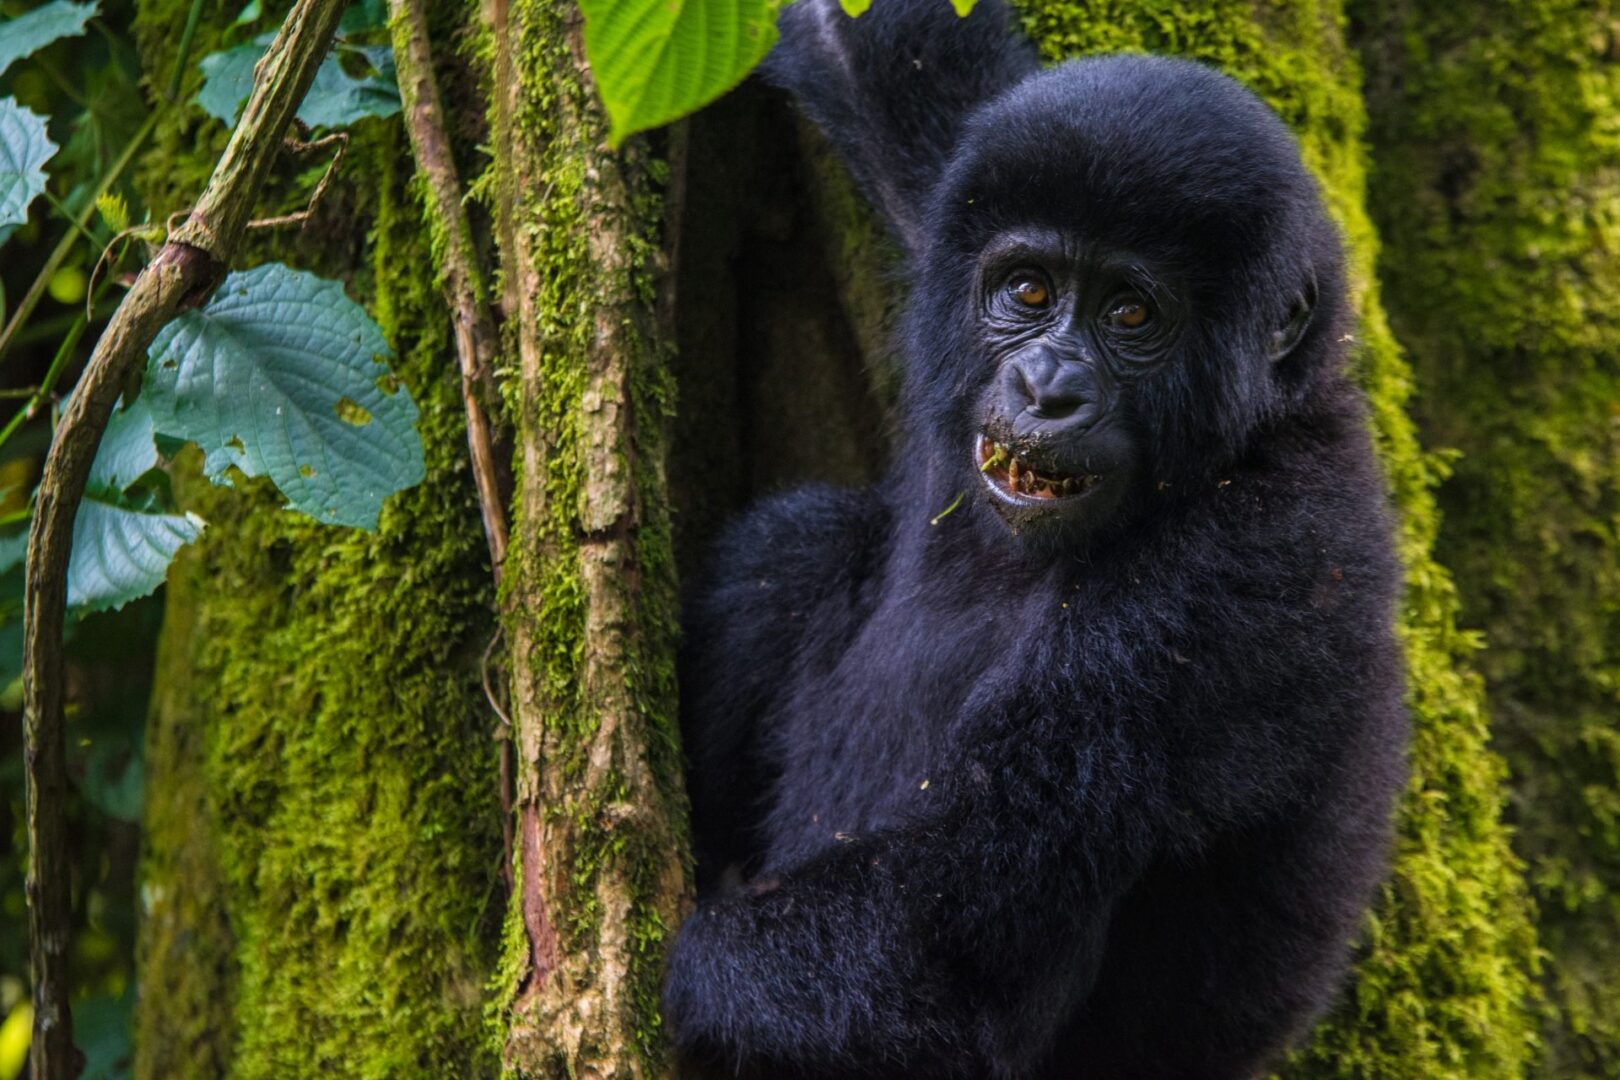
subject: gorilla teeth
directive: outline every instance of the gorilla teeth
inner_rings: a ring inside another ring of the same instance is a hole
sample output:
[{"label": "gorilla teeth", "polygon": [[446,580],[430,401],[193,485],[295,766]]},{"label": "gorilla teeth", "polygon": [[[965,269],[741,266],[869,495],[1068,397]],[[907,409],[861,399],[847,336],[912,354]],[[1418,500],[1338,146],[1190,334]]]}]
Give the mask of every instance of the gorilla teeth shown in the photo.
[{"label": "gorilla teeth", "polygon": [[1054,499],[1083,492],[1093,486],[1100,478],[1092,474],[1073,476],[1055,476],[1043,474],[1022,460],[1006,446],[981,435],[978,442],[979,469],[1010,493],[1041,499]]}]

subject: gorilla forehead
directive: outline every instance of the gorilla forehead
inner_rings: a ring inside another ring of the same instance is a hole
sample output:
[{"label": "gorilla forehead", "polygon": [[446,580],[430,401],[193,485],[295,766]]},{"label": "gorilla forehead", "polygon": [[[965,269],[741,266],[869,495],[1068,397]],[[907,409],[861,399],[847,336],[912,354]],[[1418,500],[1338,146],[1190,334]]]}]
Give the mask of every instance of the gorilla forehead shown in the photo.
[{"label": "gorilla forehead", "polygon": [[1223,252],[1265,253],[1280,236],[1314,232],[1326,225],[1314,181],[1303,166],[1295,139],[1271,109],[1234,80],[1193,62],[1161,57],[1123,55],[1074,61],[1033,76],[978,109],[965,126],[958,149],[938,189],[936,207],[947,245],[961,251],[977,251],[990,233],[1026,224],[1052,227],[1140,253],[1205,259]]}]

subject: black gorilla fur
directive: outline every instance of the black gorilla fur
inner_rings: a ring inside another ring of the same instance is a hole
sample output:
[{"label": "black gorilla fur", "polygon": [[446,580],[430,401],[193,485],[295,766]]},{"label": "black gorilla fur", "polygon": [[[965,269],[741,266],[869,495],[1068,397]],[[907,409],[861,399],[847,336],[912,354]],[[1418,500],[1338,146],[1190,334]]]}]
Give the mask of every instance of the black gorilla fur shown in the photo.
[{"label": "black gorilla fur", "polygon": [[[1323,1009],[1339,985],[1365,903],[1384,866],[1405,730],[1392,612],[1400,578],[1362,400],[1341,372],[1349,338],[1340,243],[1288,131],[1264,105],[1229,79],[1191,63],[1142,57],[1091,58],[1042,72],[995,0],[959,21],[942,0],[882,0],[852,21],[830,0],[804,0],[788,9],[767,70],[828,133],[907,251],[912,297],[901,335],[905,439],[884,482],[869,491],[803,489],[767,500],[731,526],[687,606],[682,685],[702,899],[674,946],[665,998],[667,1023],[683,1052],[726,1073],[774,1077],[1254,1077]],[[1021,488],[1017,460],[1059,486]]]}]

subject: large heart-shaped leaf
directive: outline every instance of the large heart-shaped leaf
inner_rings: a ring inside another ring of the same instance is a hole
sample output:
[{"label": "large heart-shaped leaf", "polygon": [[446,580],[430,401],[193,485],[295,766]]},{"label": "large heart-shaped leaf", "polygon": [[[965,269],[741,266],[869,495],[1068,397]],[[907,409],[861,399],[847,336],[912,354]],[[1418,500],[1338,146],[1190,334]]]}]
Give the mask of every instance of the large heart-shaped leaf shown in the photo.
[{"label": "large heart-shaped leaf", "polygon": [[233,467],[250,476],[268,475],[296,509],[329,523],[375,528],[384,499],[421,481],[425,473],[415,403],[386,366],[390,351],[378,327],[338,284],[276,263],[230,275],[205,309],[184,314],[164,328],[150,348],[144,400],[149,403],[157,432],[197,443],[205,453],[205,472],[218,482],[228,482],[227,470]]},{"label": "large heart-shaped leaf", "polygon": [[202,533],[203,523],[197,516],[139,512],[88,496],[80,504],[75,520],[68,574],[68,609],[75,616],[115,608],[153,592],[165,579],[168,567],[178,550]]},{"label": "large heart-shaped leaf", "polygon": [[635,132],[667,123],[700,107],[738,84],[762,60],[776,40],[775,17],[780,4],[771,0],[580,0],[585,22],[586,52],[596,84],[610,120],[614,143]]},{"label": "large heart-shaped leaf", "polygon": [[26,223],[29,204],[45,189],[46,177],[42,167],[56,152],[57,147],[46,135],[45,120],[8,97],[0,100],[0,226]]},{"label": "large heart-shaped leaf", "polygon": [[[358,77],[348,74],[340,64],[338,51],[328,56],[319,67],[314,80],[298,110],[297,118],[309,127],[343,127],[367,116],[389,117],[400,110],[400,100],[391,49],[386,46],[361,47],[341,45],[337,49],[363,57],[377,74]],[[254,68],[275,36],[267,33],[249,44],[211,54],[199,63],[206,79],[196,99],[206,113],[234,126],[242,105],[252,90]]]},{"label": "large heart-shaped leaf", "polygon": [[86,23],[96,13],[97,3],[76,3],[71,0],[54,0],[17,17],[0,23],[0,74],[4,74],[12,63],[61,38],[82,34]]}]

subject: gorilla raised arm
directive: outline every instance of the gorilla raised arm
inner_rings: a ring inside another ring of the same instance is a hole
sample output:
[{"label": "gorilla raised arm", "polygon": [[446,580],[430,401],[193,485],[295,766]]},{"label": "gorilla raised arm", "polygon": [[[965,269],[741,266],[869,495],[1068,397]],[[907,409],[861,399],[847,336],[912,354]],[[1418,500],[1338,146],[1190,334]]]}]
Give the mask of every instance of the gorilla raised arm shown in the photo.
[{"label": "gorilla raised arm", "polygon": [[1256,98],[1225,77],[1187,62],[1139,57],[1090,58],[1041,73],[993,0],[959,21],[942,0],[882,0],[852,21],[830,0],[803,0],[789,9],[768,70],[826,130],[904,245],[912,290],[902,330],[904,439],[883,483],[868,491],[802,490],[765,501],[729,529],[688,603],[682,681],[702,897],[674,947],[664,1003],[673,1038],[689,1057],[743,1075],[778,1077],[1235,1078],[1255,1076],[1330,1000],[1384,856],[1404,737],[1399,656],[1390,631],[1399,576],[1361,399],[1342,374],[1349,326],[1340,245],[1289,132]]}]

